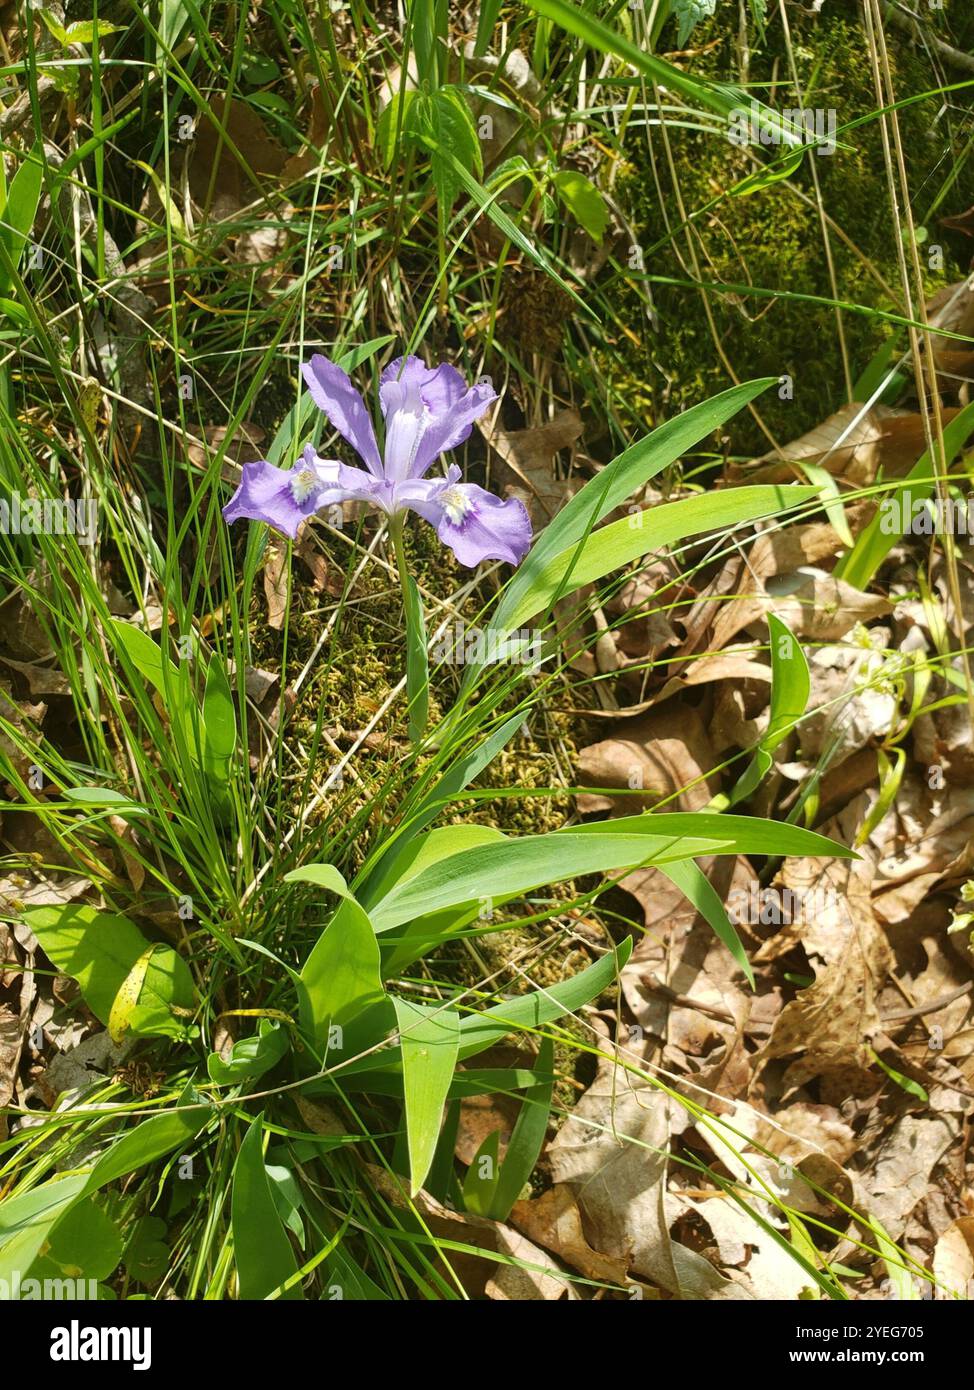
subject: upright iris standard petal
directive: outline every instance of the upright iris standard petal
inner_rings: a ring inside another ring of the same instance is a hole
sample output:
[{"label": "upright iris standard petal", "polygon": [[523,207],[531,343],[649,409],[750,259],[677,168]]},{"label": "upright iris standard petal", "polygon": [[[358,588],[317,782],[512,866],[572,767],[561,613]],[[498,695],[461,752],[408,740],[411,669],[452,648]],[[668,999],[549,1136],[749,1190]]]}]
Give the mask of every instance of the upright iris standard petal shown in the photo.
[{"label": "upright iris standard petal", "polygon": [[227,522],[246,519],[263,521],[294,540],[301,522],[316,511],[345,497],[338,485],[339,465],[337,461],[319,459],[310,445],[304,450],[303,459],[289,470],[279,468],[265,460],[243,464],[240,485],[221,513]]},{"label": "upright iris standard petal", "polygon": [[497,398],[490,381],[482,381],[469,388],[449,409],[432,421],[424,436],[417,461],[423,467],[413,476],[422,476],[438,456],[457,447],[466,441],[476,420],[480,418]]},{"label": "upright iris standard petal", "polygon": [[382,475],[382,466],[372,422],[363,398],[343,369],[319,353],[302,366],[302,373],[315,404],[322,410],[334,428],[358,453],[370,471],[378,476]]},{"label": "upright iris standard petal", "polygon": [[384,467],[387,476],[396,480],[422,477],[440,454],[461,444],[468,438],[473,424],[497,398],[489,382],[479,382],[469,389],[458,371],[446,363],[431,370],[416,356],[397,359],[382,372],[380,398],[386,423],[386,441]]}]

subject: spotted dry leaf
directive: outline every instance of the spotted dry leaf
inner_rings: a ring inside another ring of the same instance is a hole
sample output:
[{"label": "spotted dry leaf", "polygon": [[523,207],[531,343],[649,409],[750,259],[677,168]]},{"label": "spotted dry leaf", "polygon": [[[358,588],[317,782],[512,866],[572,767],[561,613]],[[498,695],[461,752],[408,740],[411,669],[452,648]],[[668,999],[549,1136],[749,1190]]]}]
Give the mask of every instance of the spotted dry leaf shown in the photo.
[{"label": "spotted dry leaf", "polygon": [[870,889],[872,869],[868,861],[826,861],[805,859],[786,862],[778,884],[792,891],[800,906],[799,916],[764,948],[758,957],[778,954],[800,942],[815,973],[814,983],[802,989],[778,1016],[761,1061],[793,1057],[784,1075],[785,1087],[799,1087],[816,1077],[826,1078],[837,1088],[847,1087],[847,1094],[864,1095],[879,1088],[882,1078],[869,1053],[869,1041],[883,1029],[877,1000],[891,962],[891,954],[884,930],[873,912]]}]

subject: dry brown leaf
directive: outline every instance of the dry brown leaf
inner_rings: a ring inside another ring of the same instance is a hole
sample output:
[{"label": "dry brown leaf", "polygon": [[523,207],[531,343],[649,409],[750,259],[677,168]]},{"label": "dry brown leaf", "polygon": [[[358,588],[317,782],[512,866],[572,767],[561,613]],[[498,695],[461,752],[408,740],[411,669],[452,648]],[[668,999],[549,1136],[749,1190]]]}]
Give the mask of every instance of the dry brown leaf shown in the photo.
[{"label": "dry brown leaf", "polygon": [[964,1217],[954,1222],[939,1238],[933,1256],[933,1274],[944,1287],[964,1300],[970,1300],[974,1292],[974,1217]]},{"label": "dry brown leaf", "polygon": [[647,1085],[636,1085],[630,1075],[609,1062],[603,1062],[595,1081],[576,1106],[547,1151],[554,1182],[569,1184],[578,1202],[588,1243],[602,1254],[628,1264],[629,1271],[681,1298],[705,1299],[717,1296],[728,1282],[704,1257],[671,1238],[664,1202],[672,1102],[660,1089]]},{"label": "dry brown leaf", "polygon": [[[7,723],[24,732],[26,738],[32,742],[35,737],[31,726],[37,727],[42,723],[47,711],[47,705],[43,703],[34,704],[24,701],[17,701],[13,696],[11,684],[0,677],[0,714]],[[21,776],[25,776],[32,761],[30,757],[22,752],[13,738],[4,731],[0,729],[0,750]]]},{"label": "dry brown leaf", "polygon": [[844,582],[810,566],[788,573],[781,573],[769,578],[764,585],[758,582],[753,593],[746,593],[726,606],[716,620],[711,640],[717,650],[722,650],[741,630],[764,620],[769,613],[776,614],[797,636],[821,642],[833,642],[843,637],[858,624],[871,621],[890,612],[893,606],[884,596],[865,593]]},{"label": "dry brown leaf", "polygon": [[572,480],[557,478],[555,474],[557,454],[574,444],[582,435],[582,422],[575,410],[567,409],[558,413],[553,419],[538,427],[514,431],[495,430],[490,433],[486,424],[481,426],[485,439],[501,460],[498,476],[511,495],[519,496],[528,508],[535,532],[543,528],[577,490],[578,484]]},{"label": "dry brown leaf", "polygon": [[585,1237],[578,1205],[569,1187],[559,1184],[549,1189],[536,1199],[516,1202],[509,1221],[538,1245],[542,1246],[585,1277],[599,1282],[625,1286],[628,1281],[626,1261],[599,1253],[591,1247]]},{"label": "dry brown leaf", "polygon": [[9,1104],[14,1094],[16,1077],[23,1039],[24,1026],[19,1016],[5,1005],[0,1005],[0,1108]]},{"label": "dry brown leaf", "polygon": [[523,1261],[535,1267],[506,1274],[502,1265],[455,1250],[445,1251],[442,1259],[459,1277],[465,1290],[474,1297],[482,1294],[503,1299],[522,1298],[553,1300],[569,1291],[565,1275],[550,1259],[546,1253],[518,1232],[502,1224],[474,1215],[451,1211],[423,1190],[410,1200],[404,1182],[377,1165],[365,1163],[363,1167],[376,1189],[394,1205],[401,1209],[414,1208],[435,1236]]},{"label": "dry brown leaf", "polygon": [[190,194],[197,208],[208,211],[210,220],[221,221],[235,215],[244,206],[257,200],[268,184],[276,180],[283,170],[287,159],[286,151],[269,135],[267,128],[254,106],[247,102],[231,99],[228,109],[224,97],[216,94],[209,103],[216,121],[199,119],[188,154],[188,177]]},{"label": "dry brown leaf", "polygon": [[[910,470],[927,447],[923,418],[920,414],[877,405],[867,409],[863,403],[853,403],[843,407],[806,434],[757,460],[762,467],[745,470],[748,482],[783,482],[794,478],[797,470],[791,465],[803,461],[817,464],[854,487],[869,486],[881,467],[885,477],[900,477]],[[944,410],[945,421],[953,416],[955,410]]]},{"label": "dry brown leaf", "polygon": [[941,1113],[936,1115],[906,1115],[899,1119],[886,1136],[875,1159],[861,1181],[868,1213],[878,1218],[893,1241],[901,1238],[910,1215],[929,1190],[932,1172],[960,1135],[961,1125],[957,1114]]},{"label": "dry brown leaf", "polygon": [[884,652],[890,641],[889,629],[878,627],[869,630],[869,646],[851,645],[829,645],[806,652],[810,677],[809,713],[798,728],[802,758],[814,762],[828,747],[833,768],[851,754],[857,752],[878,735],[887,735],[897,714],[897,697],[878,676],[885,664]]},{"label": "dry brown leaf", "polygon": [[26,678],[30,695],[70,695],[71,687],[67,678],[60,669],[29,662],[16,661],[8,657],[0,657],[4,664]]},{"label": "dry brown leaf", "polygon": [[633,790],[641,795],[612,796],[585,792],[578,796],[578,810],[584,814],[608,809],[624,815],[654,805],[662,799],[678,794],[670,809],[700,810],[720,788],[720,777],[712,771],[717,762],[702,720],[692,707],[677,708],[674,704],[623,725],[618,734],[582,749],[577,758],[578,779],[581,785]]},{"label": "dry brown leaf", "polygon": [[870,893],[872,869],[867,861],[787,860],[777,882],[795,893],[802,908],[796,921],[782,929],[758,954],[758,960],[781,953],[800,941],[815,972],[815,983],[802,989],[780,1014],[762,1054],[763,1063],[775,1058],[795,1057],[785,1072],[785,1086],[798,1087],[819,1076],[848,1094],[863,1095],[879,1089],[879,1078],[867,1046],[882,1027],[877,1000],[892,959],[886,937],[873,912]]},{"label": "dry brown leaf", "polygon": [[[970,337],[974,335],[974,289],[969,279],[943,287],[933,295],[926,306],[928,318],[931,326]],[[974,370],[974,354],[957,341],[936,336],[930,339],[934,361],[937,371],[938,389],[960,393]]]},{"label": "dry brown leaf", "polygon": [[814,1282],[808,1274],[781,1246],[771,1233],[766,1231],[734,1202],[721,1194],[698,1202],[681,1193],[671,1198],[673,1213],[694,1212],[706,1222],[713,1234],[721,1263],[733,1279],[740,1284],[750,1297],[759,1300],[797,1300],[805,1290],[815,1288]]},{"label": "dry brown leaf", "polygon": [[268,626],[275,630],[281,630],[284,625],[288,601],[289,572],[286,543],[279,537],[275,535],[269,537],[265,552],[263,568],[263,587],[268,610],[267,619]]},{"label": "dry brown leaf", "polygon": [[[267,435],[263,428],[252,422],[243,422],[234,433],[226,447],[221,469],[221,478],[236,485],[240,479],[240,465],[262,459],[262,448]],[[203,469],[208,467],[214,455],[223,445],[228,433],[227,426],[205,426],[204,431],[205,446],[193,440],[187,444],[187,454],[190,461],[195,467]]]}]

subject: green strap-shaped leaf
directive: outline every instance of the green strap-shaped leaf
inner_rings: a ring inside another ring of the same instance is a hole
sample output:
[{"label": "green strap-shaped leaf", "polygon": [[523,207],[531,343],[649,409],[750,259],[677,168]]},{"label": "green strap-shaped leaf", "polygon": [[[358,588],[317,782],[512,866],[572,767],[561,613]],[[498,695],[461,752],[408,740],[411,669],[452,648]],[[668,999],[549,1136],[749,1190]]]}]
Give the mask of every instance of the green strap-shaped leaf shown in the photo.
[{"label": "green strap-shaped leaf", "polygon": [[702,870],[693,860],[671,864],[659,869],[684,895],[705,919],[741,967],[752,988],[755,983],[753,971],[745,950],[720,898]]},{"label": "green strap-shaped leaf", "polygon": [[518,626],[513,615],[525,609],[525,595],[537,588],[539,575],[553,557],[579,544],[599,522],[665,468],[728,421],[755,398],[776,383],[776,378],[764,378],[736,386],[696,405],[658,426],[651,434],[628,448],[581,488],[540,535],[507,586],[491,626],[507,632]]},{"label": "green strap-shaped leaf", "polygon": [[553,1042],[548,1036],[541,1041],[537,1062],[537,1070],[553,1074],[527,1090],[499,1173],[494,1191],[486,1214],[494,1220],[505,1222],[536,1165],[546,1136],[555,1078],[553,1072]]},{"label": "green strap-shaped leaf", "polygon": [[301,1026],[318,1051],[323,1053],[327,1049],[329,1029],[333,1025],[342,1025],[384,998],[380,972],[380,950],[369,914],[353,899],[349,898],[342,902],[312,950],[301,972],[299,993]]},{"label": "green strap-shaped leaf", "polygon": [[[295,1256],[277,1211],[262,1153],[262,1116],[257,1116],[250,1126],[240,1147],[234,1168],[231,1205],[231,1218],[238,1283],[239,1299],[263,1300],[298,1272]],[[279,1297],[294,1300],[303,1298],[300,1285],[296,1284]]]},{"label": "green strap-shaped leaf", "polygon": [[784,622],[774,614],[768,614],[772,670],[772,679],[769,721],[751,762],[734,787],[728,800],[731,805],[749,798],[773,765],[772,752],[796,725],[806,711],[810,690],[809,669],[800,643]]},{"label": "green strap-shaped leaf", "polygon": [[[906,478],[896,484],[890,495],[881,500],[878,513],[859,535],[853,548],[836,566],[835,576],[861,590],[865,590],[887,556],[903,536],[902,520],[911,518],[917,505],[922,503],[932,495],[935,485],[935,469],[930,452],[926,450]],[[951,419],[943,430],[943,459],[948,466],[961,449],[974,429],[974,401]]]},{"label": "green strap-shaped leaf", "polygon": [[460,1037],[460,1019],[455,1010],[445,1006],[427,1007],[396,997],[395,1005],[402,1058],[405,1126],[409,1159],[411,1193],[414,1197],[423,1186],[437,1146],[444,1105],[457,1062]]},{"label": "green strap-shaped leaf", "polygon": [[485,1217],[489,1215],[496,1194],[500,1172],[500,1165],[498,1157],[500,1130],[493,1130],[486,1135],[469,1166],[464,1181],[462,1190],[465,1208],[468,1212]]},{"label": "green strap-shaped leaf", "polygon": [[[20,164],[10,186],[0,228],[0,233],[14,270],[18,268],[26,241],[34,222],[40,197],[43,180],[44,160],[43,147],[38,143]],[[4,290],[9,287],[4,276]]]},{"label": "green strap-shaped leaf", "polygon": [[818,498],[818,489],[802,485],[757,485],[692,496],[637,512],[592,532],[579,544],[573,544],[535,569],[533,580],[511,612],[506,601],[491,627],[513,630],[535,615],[545,615],[557,599],[563,598],[648,554],[653,553],[692,536],[711,532],[716,533],[769,516],[779,514]]},{"label": "green strap-shaped leaf", "polygon": [[708,854],[757,854],[856,857],[853,851],[811,831],[772,820],[707,812],[646,814],[581,825],[543,835],[508,838],[502,843],[473,847],[433,864],[395,886],[370,909],[375,931],[380,934],[421,915],[477,899],[510,897],[539,887],[588,874],[696,859]]}]

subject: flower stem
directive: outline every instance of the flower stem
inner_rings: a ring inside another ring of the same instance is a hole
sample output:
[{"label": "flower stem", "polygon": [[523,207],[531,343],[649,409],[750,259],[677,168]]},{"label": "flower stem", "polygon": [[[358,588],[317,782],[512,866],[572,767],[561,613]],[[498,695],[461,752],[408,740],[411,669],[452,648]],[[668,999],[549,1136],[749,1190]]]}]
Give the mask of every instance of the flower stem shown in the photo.
[{"label": "flower stem", "polygon": [[400,513],[390,518],[389,529],[398,570],[405,598],[407,586],[408,569],[406,560],[404,544],[404,529],[405,513]]}]

